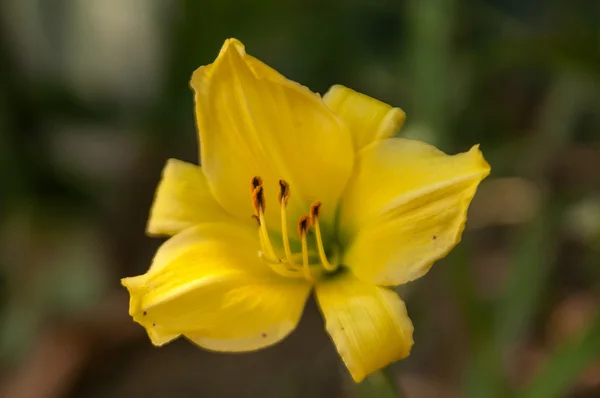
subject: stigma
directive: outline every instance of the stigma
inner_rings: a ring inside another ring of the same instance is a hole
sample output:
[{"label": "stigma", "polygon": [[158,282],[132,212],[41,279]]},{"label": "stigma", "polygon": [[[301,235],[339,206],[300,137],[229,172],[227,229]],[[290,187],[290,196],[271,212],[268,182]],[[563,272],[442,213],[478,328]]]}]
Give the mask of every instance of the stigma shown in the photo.
[{"label": "stigma", "polygon": [[[262,178],[258,176],[252,178],[250,187],[252,203],[254,210],[253,218],[257,221],[259,238],[261,249],[258,254],[269,266],[272,270],[282,276],[296,278],[303,278],[310,282],[314,281],[314,273],[320,269],[328,273],[337,270],[338,265],[330,263],[325,251],[319,218],[321,202],[312,203],[307,214],[300,217],[297,224],[297,231],[301,245],[301,253],[294,253],[291,248],[287,220],[287,206],[291,193],[289,184],[284,180],[279,180],[279,190],[278,197],[281,226],[281,232],[283,253],[276,251],[270,238],[265,218],[266,203]],[[314,231],[314,246],[317,251],[309,249],[308,240],[310,230]],[[318,261],[310,261],[318,257]]]}]

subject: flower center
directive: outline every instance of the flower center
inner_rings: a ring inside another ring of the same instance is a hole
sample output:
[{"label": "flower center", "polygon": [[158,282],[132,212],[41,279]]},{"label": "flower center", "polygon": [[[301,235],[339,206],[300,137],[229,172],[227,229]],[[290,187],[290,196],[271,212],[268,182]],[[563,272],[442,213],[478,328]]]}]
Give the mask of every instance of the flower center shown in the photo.
[{"label": "flower center", "polygon": [[[321,230],[319,223],[320,202],[315,202],[311,204],[308,214],[301,217],[298,221],[298,232],[301,244],[301,253],[292,253],[287,226],[287,206],[290,195],[290,189],[288,183],[283,180],[279,181],[280,188],[278,196],[280,211],[282,242],[284,256],[279,256],[276,252],[270,239],[264,215],[265,209],[265,200],[262,179],[257,176],[251,180],[251,197],[255,212],[253,216],[258,222],[258,231],[261,248],[259,255],[270,267],[275,272],[286,277],[304,278],[309,281],[314,281],[312,269],[318,267],[329,273],[337,270],[338,264],[332,264],[328,261],[323,242]],[[307,235],[310,229],[314,230],[315,245],[318,256],[318,264],[309,260],[317,256],[311,256],[309,252]]]}]

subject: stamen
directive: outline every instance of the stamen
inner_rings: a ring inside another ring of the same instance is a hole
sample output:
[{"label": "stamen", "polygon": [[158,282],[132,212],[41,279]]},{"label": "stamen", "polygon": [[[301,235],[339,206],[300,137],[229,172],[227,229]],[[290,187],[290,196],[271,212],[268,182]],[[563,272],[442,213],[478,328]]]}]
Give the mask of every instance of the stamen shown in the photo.
[{"label": "stamen", "polygon": [[265,208],[265,203],[263,186],[261,185],[260,185],[254,189],[251,195],[252,201],[253,206],[255,213],[256,216],[260,216],[260,212],[264,212]]},{"label": "stamen", "polygon": [[298,224],[298,232],[300,236],[301,237],[307,234],[309,226],[309,216],[305,215],[304,215],[299,219]]},{"label": "stamen", "polygon": [[252,194],[256,188],[263,185],[263,181],[261,177],[257,176],[256,176],[252,178],[251,183],[251,188],[250,190]]},{"label": "stamen", "polygon": [[271,257],[275,259],[277,259],[278,258],[275,252],[269,237],[264,217],[264,213],[261,211],[259,215],[260,225],[260,231],[259,233],[263,235],[264,242],[267,254]]},{"label": "stamen", "polygon": [[[255,212],[255,217],[259,223],[259,232],[261,243],[264,252],[270,257],[277,260],[277,255],[276,255],[269,237],[265,219],[264,216],[265,203],[263,185],[259,185],[252,191],[252,201]],[[259,177],[254,177],[252,180],[252,185],[262,183],[262,179]]]},{"label": "stamen", "polygon": [[327,271],[335,271],[338,267],[334,265],[331,265],[328,261],[324,248],[319,222],[319,214],[321,202],[314,202],[310,208],[310,223],[314,226],[315,230],[315,235],[317,247],[320,259],[323,266]]},{"label": "stamen", "polygon": [[[268,245],[266,242],[264,234],[261,227],[260,229],[259,227],[259,239],[261,247],[261,257],[266,258],[268,258],[270,262],[275,263],[280,263],[281,261],[275,256],[269,253],[268,249]],[[260,221],[259,224],[260,226]]]},{"label": "stamen", "polygon": [[309,216],[309,218],[311,225],[314,225],[315,219],[317,219],[320,213],[320,210],[321,202],[316,201],[318,202],[313,202],[310,207]]},{"label": "stamen", "polygon": [[279,196],[278,196],[280,204],[280,212],[282,236],[283,244],[286,257],[287,261],[292,267],[295,265],[292,256],[289,240],[287,226],[287,219],[286,208],[289,198],[290,194],[289,185],[283,180],[279,180],[280,189]]},{"label": "stamen", "polygon": [[288,269],[285,265],[278,261],[274,261],[268,257],[262,252],[259,252],[259,257],[263,259],[269,266],[273,271],[282,276],[294,278],[305,278],[304,274],[294,269]]},{"label": "stamen", "polygon": [[[329,262],[324,248],[322,235],[319,222],[320,202],[315,202],[311,205],[309,214],[302,216],[298,222],[298,231],[301,241],[301,253],[292,253],[287,226],[287,206],[290,196],[290,186],[284,179],[279,181],[280,190],[278,196],[278,200],[280,205],[281,229],[285,259],[280,258],[271,243],[265,217],[265,209],[266,205],[262,178],[256,176],[251,179],[251,196],[254,212],[252,216],[258,223],[258,229],[261,248],[258,252],[259,257],[276,273],[286,277],[303,278],[311,282],[315,280],[311,272],[311,267],[319,264],[309,264],[309,254],[314,251],[309,252],[307,237],[310,227],[315,227],[316,244],[321,264],[326,271],[335,271],[338,267]],[[301,262],[303,265],[295,265]]]},{"label": "stamen", "polygon": [[305,215],[301,217],[298,223],[298,231],[301,239],[303,266],[304,277],[309,281],[313,281],[309,266],[308,255],[307,237],[307,233],[309,225],[309,217]]},{"label": "stamen", "polygon": [[283,201],[284,202],[283,204],[287,206],[290,195],[290,193],[289,184],[284,180],[279,180],[280,190],[278,198],[280,203]]}]

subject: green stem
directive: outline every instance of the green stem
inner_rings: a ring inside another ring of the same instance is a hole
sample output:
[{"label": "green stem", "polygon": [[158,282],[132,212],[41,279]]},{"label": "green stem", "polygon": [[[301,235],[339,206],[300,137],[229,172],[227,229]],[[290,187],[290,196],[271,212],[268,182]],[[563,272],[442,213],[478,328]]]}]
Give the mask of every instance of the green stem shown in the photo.
[{"label": "green stem", "polygon": [[592,363],[596,361],[600,358],[600,315],[599,313],[595,321],[580,337],[568,342],[557,350],[521,395],[524,398],[558,398],[564,396],[567,392],[573,381]]},{"label": "green stem", "polygon": [[362,398],[402,398],[406,397],[401,390],[396,381],[396,377],[390,366],[389,366],[384,369],[370,375],[362,382],[357,387],[357,397]]}]

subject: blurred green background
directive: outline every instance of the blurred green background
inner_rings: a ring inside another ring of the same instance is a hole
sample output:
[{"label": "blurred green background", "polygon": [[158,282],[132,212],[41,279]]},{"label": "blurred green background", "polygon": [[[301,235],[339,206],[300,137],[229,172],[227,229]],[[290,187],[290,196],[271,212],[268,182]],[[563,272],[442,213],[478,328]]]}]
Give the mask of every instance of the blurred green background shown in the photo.
[{"label": "blurred green background", "polygon": [[[504,397],[600,397],[600,1],[517,0],[377,0],[291,1],[259,0],[5,0],[0,3],[0,254],[0,395],[12,398],[93,397],[404,397],[415,398]],[[472,205],[462,244],[423,278],[401,289],[416,327],[413,355],[357,385],[350,380],[327,335],[312,301],[297,332],[271,349],[243,355],[220,355],[199,350],[182,340],[157,350],[127,315],[127,296],[118,279],[145,271],[160,240],[144,237],[146,217],[163,164],[170,157],[196,162],[197,151],[189,77],[196,67],[212,62],[226,37],[237,37],[247,45],[248,52],[321,94],[338,82],[404,109],[408,116],[402,135],[425,140],[448,152],[463,151],[478,142],[492,167],[492,174],[482,185]]]}]

